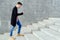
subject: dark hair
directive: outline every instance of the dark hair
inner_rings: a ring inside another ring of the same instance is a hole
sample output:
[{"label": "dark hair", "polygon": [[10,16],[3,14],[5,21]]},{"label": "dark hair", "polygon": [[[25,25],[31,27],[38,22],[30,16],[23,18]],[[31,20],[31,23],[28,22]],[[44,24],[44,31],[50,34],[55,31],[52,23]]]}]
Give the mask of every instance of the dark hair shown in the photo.
[{"label": "dark hair", "polygon": [[22,3],[20,2],[18,2],[16,3],[22,5]]}]

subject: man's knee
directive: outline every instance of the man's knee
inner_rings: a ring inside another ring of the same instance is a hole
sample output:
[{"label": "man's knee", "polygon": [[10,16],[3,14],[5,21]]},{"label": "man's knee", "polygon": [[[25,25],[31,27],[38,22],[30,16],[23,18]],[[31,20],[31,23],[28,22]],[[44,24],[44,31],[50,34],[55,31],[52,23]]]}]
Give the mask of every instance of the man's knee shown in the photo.
[{"label": "man's knee", "polygon": [[22,25],[20,23],[19,27],[20,29]]}]

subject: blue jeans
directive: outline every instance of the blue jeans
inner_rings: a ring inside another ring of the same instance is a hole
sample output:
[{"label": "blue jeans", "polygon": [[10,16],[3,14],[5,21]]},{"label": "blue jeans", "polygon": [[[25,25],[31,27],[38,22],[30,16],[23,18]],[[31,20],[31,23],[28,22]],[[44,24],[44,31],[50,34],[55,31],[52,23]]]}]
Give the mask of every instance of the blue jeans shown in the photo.
[{"label": "blue jeans", "polygon": [[[21,29],[21,24],[19,20],[17,21],[18,29],[18,35],[20,33]],[[13,32],[15,27],[13,25],[10,30],[10,36],[12,36]]]}]

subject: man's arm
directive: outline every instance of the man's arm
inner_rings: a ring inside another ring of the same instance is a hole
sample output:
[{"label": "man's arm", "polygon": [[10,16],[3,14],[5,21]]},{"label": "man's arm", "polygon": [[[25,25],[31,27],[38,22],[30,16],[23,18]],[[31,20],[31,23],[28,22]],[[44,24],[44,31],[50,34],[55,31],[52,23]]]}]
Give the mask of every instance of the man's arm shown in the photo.
[{"label": "man's arm", "polygon": [[23,15],[23,12],[19,13],[17,13],[17,16],[22,15]]}]

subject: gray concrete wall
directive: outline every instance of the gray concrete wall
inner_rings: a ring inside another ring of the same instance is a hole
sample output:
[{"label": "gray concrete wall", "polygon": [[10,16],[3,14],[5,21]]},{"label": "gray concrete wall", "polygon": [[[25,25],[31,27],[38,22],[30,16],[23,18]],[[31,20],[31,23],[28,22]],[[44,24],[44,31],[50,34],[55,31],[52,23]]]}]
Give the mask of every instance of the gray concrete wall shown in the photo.
[{"label": "gray concrete wall", "polygon": [[[23,7],[21,9],[20,8],[18,12],[20,12],[24,11],[24,15],[23,16],[19,16],[19,18],[23,25],[32,24],[30,23],[36,22],[43,19],[51,17],[60,17],[60,0],[0,0],[0,15],[1,21],[0,32],[0,34],[2,30],[4,32],[7,31],[9,28],[8,21],[10,21],[12,8],[15,6],[18,1],[21,1],[23,3]],[[2,29],[2,28],[3,28],[4,29]]]},{"label": "gray concrete wall", "polygon": [[45,6],[46,4],[47,10],[48,15],[49,13],[49,17],[59,17],[60,19],[60,0],[47,0]]}]

